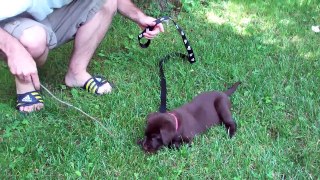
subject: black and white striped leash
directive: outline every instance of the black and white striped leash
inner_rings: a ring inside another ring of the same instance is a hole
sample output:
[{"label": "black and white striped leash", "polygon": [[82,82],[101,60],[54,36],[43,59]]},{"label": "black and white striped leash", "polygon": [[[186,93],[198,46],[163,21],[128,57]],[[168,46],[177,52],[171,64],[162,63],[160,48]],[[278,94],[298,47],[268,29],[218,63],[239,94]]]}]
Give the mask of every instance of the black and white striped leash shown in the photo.
[{"label": "black and white striped leash", "polygon": [[151,41],[149,38],[145,44],[141,43],[141,39],[145,36],[143,34],[148,30],[152,31],[156,25],[165,21],[171,20],[174,24],[177,30],[180,34],[182,38],[185,47],[187,51],[187,56],[186,54],[178,53],[172,53],[167,55],[159,61],[159,66],[160,86],[161,90],[160,94],[160,98],[161,102],[160,103],[159,112],[164,113],[167,111],[167,105],[166,107],[167,98],[166,77],[165,79],[163,64],[167,61],[172,57],[178,56],[184,59],[188,59],[188,60],[191,64],[196,62],[194,52],[186,36],[186,35],[182,29],[171,17],[167,16],[164,16],[160,18],[155,20],[155,26],[148,26],[144,31],[139,34],[138,39],[139,43],[142,48],[146,48],[150,45]]}]

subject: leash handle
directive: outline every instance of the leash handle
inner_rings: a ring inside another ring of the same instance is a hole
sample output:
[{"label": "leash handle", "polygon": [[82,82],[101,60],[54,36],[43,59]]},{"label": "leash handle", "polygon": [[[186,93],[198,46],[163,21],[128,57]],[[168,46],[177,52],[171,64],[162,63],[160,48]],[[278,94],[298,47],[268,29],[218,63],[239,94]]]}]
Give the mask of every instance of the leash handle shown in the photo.
[{"label": "leash handle", "polygon": [[167,16],[163,16],[163,17],[156,19],[155,22],[156,23],[155,26],[149,26],[142,32],[138,35],[138,40],[141,48],[146,48],[150,45],[151,41],[149,38],[145,44],[141,43],[141,39],[145,36],[143,34],[148,30],[152,31],[156,25],[157,25],[163,22],[164,21],[171,20],[174,24],[177,30],[180,34],[182,38],[183,42],[188,54],[188,59],[190,63],[192,63],[196,62],[193,50],[183,30],[182,29],[171,17]]},{"label": "leash handle", "polygon": [[155,20],[155,23],[157,23],[153,26],[149,26],[143,31],[139,34],[138,39],[139,43],[141,48],[145,48],[149,47],[151,40],[149,39],[147,39],[147,42],[145,44],[141,43],[141,39],[145,36],[143,34],[148,30],[152,31],[156,25],[157,25],[163,22],[164,21],[168,20],[171,18],[167,16],[165,16],[163,17]]}]

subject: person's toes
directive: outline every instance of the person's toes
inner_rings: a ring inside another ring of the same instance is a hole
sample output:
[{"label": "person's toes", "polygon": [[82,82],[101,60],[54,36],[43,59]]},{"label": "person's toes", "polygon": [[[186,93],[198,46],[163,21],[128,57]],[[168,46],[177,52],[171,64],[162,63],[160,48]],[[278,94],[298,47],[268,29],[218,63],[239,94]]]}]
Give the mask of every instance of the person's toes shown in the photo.
[{"label": "person's toes", "polygon": [[31,106],[29,106],[28,110],[29,114],[30,112],[34,112],[36,109],[35,105]]},{"label": "person's toes", "polygon": [[20,112],[30,113],[32,112],[41,110],[44,106],[43,103],[39,103],[37,104],[36,104],[28,106],[21,106],[19,109]]},{"label": "person's toes", "polygon": [[38,111],[42,109],[44,106],[44,104],[40,103],[37,107],[37,109]]},{"label": "person's toes", "polygon": [[26,106],[24,109],[24,111],[29,113],[33,111],[34,107],[34,105],[30,105],[32,106]]},{"label": "person's toes", "polygon": [[24,112],[24,108],[23,107],[19,107],[19,111],[22,112]]},{"label": "person's toes", "polygon": [[102,94],[106,94],[111,92],[112,91],[112,87],[111,87],[110,83],[106,83],[100,87],[97,92],[97,93]]},{"label": "person's toes", "polygon": [[29,112],[29,106],[21,106],[19,109],[20,112]]},{"label": "person's toes", "polygon": [[38,111],[42,109],[44,105],[42,104],[44,103],[37,103],[39,104],[35,104],[32,108],[32,111]]},{"label": "person's toes", "polygon": [[43,102],[42,104],[41,102],[39,107],[40,109],[39,110],[43,108],[44,106]]}]

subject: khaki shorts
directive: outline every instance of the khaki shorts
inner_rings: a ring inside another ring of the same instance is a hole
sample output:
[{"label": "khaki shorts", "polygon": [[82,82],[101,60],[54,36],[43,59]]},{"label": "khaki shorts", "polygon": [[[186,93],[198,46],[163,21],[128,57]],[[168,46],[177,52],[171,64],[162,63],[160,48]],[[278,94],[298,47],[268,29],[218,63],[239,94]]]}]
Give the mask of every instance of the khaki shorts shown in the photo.
[{"label": "khaki shorts", "polygon": [[47,34],[47,46],[52,49],[74,39],[76,33],[79,27],[89,21],[98,12],[105,2],[107,0],[75,0],[67,5],[61,8],[55,10],[42,21],[38,22],[34,20],[31,16],[27,14],[23,14],[6,20],[0,21],[0,27],[5,30],[13,36],[19,39],[23,31],[33,26],[41,26],[46,30]]}]

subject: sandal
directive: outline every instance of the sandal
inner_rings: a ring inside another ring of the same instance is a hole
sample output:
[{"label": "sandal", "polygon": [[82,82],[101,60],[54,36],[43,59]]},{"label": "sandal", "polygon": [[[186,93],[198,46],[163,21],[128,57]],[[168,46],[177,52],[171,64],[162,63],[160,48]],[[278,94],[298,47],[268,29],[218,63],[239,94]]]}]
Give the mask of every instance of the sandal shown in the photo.
[{"label": "sandal", "polygon": [[83,87],[82,88],[91,93],[98,95],[103,95],[100,93],[98,93],[99,88],[104,85],[104,84],[109,83],[112,88],[113,88],[113,84],[111,83],[101,76],[94,76],[92,77],[86,81]]},{"label": "sandal", "polygon": [[19,107],[23,107],[30,106],[36,104],[41,103],[43,104],[44,102],[39,92],[40,91],[30,91],[32,92],[28,92],[23,94],[17,94],[17,102],[16,109],[18,110],[21,108]]}]

